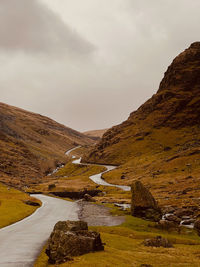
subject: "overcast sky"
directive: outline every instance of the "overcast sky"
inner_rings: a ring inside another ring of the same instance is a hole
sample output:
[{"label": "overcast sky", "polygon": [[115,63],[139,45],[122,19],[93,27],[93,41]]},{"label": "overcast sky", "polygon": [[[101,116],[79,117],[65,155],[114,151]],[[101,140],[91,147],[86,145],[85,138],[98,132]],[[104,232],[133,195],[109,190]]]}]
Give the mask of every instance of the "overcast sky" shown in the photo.
[{"label": "overcast sky", "polygon": [[107,128],[119,123],[126,119],[130,113],[136,109],[156,91],[167,67],[175,56],[190,45],[190,43],[200,40],[200,18],[199,14],[200,6],[200,0],[79,0],[0,0],[0,61],[1,65],[0,78],[0,101],[48,116],[70,127],[81,131],[95,129]]}]

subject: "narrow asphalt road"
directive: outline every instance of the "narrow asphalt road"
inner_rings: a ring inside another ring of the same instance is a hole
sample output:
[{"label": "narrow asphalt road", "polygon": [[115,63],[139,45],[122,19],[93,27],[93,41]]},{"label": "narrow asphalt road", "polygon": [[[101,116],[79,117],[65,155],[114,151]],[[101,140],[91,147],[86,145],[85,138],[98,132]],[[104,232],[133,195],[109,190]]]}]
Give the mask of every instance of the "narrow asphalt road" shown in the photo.
[{"label": "narrow asphalt road", "polygon": [[78,206],[75,202],[71,202],[38,194],[33,196],[42,201],[43,205],[34,213],[32,215],[21,221],[1,229],[0,230],[0,267],[26,267],[33,266],[34,262],[37,257],[39,252],[42,248],[49,236],[56,222],[60,220],[78,220]]},{"label": "narrow asphalt road", "polygon": [[[131,189],[131,187],[130,186],[126,186],[122,185],[111,184],[105,181],[102,177],[103,174],[113,170],[117,168],[117,166],[105,165],[94,164],[86,163],[81,163],[81,158],[80,158],[72,161],[73,164],[83,165],[88,166],[92,165],[105,167],[106,169],[107,170],[100,173],[93,175],[89,177],[91,180],[97,184],[101,185],[106,186],[116,187],[121,189],[125,191],[130,191]],[[78,146],[66,152],[65,154],[69,156],[69,154],[81,146]]]}]

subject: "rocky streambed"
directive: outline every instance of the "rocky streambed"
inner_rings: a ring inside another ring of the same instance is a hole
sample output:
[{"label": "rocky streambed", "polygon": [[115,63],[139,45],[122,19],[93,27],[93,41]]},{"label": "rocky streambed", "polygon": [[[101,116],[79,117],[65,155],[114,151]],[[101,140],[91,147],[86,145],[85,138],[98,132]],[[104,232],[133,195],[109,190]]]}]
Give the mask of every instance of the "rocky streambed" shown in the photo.
[{"label": "rocky streambed", "polygon": [[168,206],[163,209],[163,213],[162,220],[167,222],[176,224],[180,226],[184,226],[188,228],[194,228],[194,224],[197,219],[198,219],[200,212],[199,208],[197,206],[193,206],[183,207],[181,208]]}]

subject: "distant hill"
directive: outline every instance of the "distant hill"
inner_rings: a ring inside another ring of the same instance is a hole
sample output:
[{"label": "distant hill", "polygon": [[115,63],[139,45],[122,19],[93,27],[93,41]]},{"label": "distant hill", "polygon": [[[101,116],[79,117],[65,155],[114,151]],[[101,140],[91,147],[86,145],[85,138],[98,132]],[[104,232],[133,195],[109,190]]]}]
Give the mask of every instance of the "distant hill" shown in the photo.
[{"label": "distant hill", "polygon": [[66,150],[80,144],[83,145],[90,144],[94,141],[85,135],[62,125],[44,116],[30,112],[2,103],[0,103],[0,180],[17,186],[26,185],[36,181],[48,172],[58,164],[66,160],[64,153]]},{"label": "distant hill", "polygon": [[124,184],[128,184],[135,179],[142,179],[152,187],[159,196],[172,191],[171,197],[177,198],[183,189],[183,195],[187,194],[187,198],[191,194],[195,197],[196,193],[195,188],[199,187],[197,178],[200,174],[200,68],[200,42],[196,42],[183,52],[177,56],[167,70],[156,94],[154,95],[136,111],[130,114],[129,118],[123,123],[108,130],[103,136],[101,140],[90,152],[84,159],[85,161],[121,165],[118,169],[110,174],[104,175],[107,180]]},{"label": "distant hill", "polygon": [[95,130],[87,131],[82,134],[84,134],[90,137],[98,140],[98,139],[102,138],[103,134],[109,129],[102,129],[100,130]]}]

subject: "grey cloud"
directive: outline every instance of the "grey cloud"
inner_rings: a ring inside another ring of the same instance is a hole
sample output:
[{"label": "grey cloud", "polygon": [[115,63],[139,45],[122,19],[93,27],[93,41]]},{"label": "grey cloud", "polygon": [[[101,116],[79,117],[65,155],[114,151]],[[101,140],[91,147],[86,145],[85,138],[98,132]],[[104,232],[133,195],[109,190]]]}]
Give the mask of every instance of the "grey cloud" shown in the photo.
[{"label": "grey cloud", "polygon": [[[6,42],[0,32],[0,46],[14,51],[22,49],[30,53],[11,53],[0,49],[0,61],[2,65],[0,75],[0,89],[1,101],[52,117],[58,121],[79,130],[106,128],[125,120],[132,111],[136,109],[156,91],[167,67],[175,56],[195,41],[199,40],[199,32],[200,18],[199,14],[200,0],[150,0],[68,0],[1,0],[0,11],[4,7],[5,14],[0,14],[0,27],[2,32],[3,16],[10,28],[5,34]],[[23,42],[17,39],[16,28],[18,28],[21,35],[28,33],[29,39],[22,38]],[[17,23],[10,20],[18,13],[18,20],[27,20],[27,23]],[[90,56],[82,57],[85,52],[88,56],[93,49],[90,45],[91,41],[98,49]],[[72,27],[76,28],[85,38],[73,33]],[[5,11],[6,2],[11,5]],[[44,2],[52,11],[40,3]],[[53,38],[59,38],[58,43]],[[56,10],[59,15],[54,15]],[[63,40],[61,36],[68,38]],[[59,55],[55,51],[61,51]],[[31,23],[28,19],[29,14]]]},{"label": "grey cloud", "polygon": [[7,50],[19,50],[27,52],[54,53],[65,53],[65,52],[77,54],[88,54],[94,50],[94,46],[83,38],[74,30],[65,24],[58,15],[42,4],[41,1],[35,0],[1,0],[0,7],[0,48]]}]

